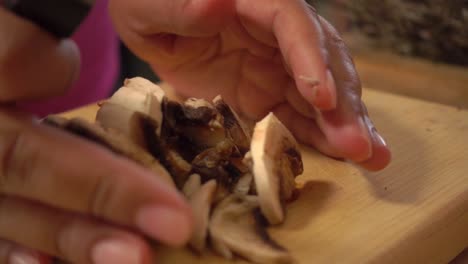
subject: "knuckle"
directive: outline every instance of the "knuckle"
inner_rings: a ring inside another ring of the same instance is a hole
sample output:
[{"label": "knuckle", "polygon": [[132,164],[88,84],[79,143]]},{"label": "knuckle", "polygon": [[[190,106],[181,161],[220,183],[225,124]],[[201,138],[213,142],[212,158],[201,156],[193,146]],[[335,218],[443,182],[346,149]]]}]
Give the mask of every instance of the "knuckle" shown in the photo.
[{"label": "knuckle", "polygon": [[112,214],[110,208],[116,195],[115,193],[116,187],[116,181],[112,178],[104,175],[99,177],[89,197],[88,207],[88,211],[92,214],[99,217],[104,217],[108,216]]},{"label": "knuckle", "polygon": [[7,192],[11,189],[15,189],[20,188],[27,184],[31,179],[31,177],[40,163],[41,156],[39,151],[28,144],[28,134],[26,130],[22,129],[15,129],[8,131],[3,131],[0,140],[0,189]]},{"label": "knuckle", "polygon": [[72,242],[78,237],[82,237],[84,228],[82,227],[85,222],[81,219],[69,219],[63,222],[55,235],[54,240],[54,251],[57,256],[61,256],[63,259],[70,260],[74,260],[74,255],[77,255],[73,252],[76,251],[76,245]]}]

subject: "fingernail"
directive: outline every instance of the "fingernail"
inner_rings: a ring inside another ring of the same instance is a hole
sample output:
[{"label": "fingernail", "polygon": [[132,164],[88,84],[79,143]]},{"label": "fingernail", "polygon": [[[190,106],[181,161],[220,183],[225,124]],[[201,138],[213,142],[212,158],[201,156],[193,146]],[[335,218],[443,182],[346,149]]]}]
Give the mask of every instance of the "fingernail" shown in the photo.
[{"label": "fingernail", "polygon": [[137,264],[142,263],[143,259],[141,251],[133,245],[125,241],[114,239],[110,239],[99,242],[93,247],[91,255],[92,260],[94,264],[105,264],[109,263],[118,264],[135,263]]},{"label": "fingernail", "polygon": [[69,39],[66,39],[61,41],[59,48],[61,53],[66,57],[70,58],[70,62],[74,65],[70,66],[72,67],[69,78],[66,88],[70,88],[78,79],[80,75],[81,61],[80,53],[79,49],[77,45],[73,40]]},{"label": "fingernail", "polygon": [[303,81],[310,87],[311,91],[311,96],[313,101],[315,101],[318,93],[318,86],[320,85],[320,81],[316,78],[308,76],[300,75],[298,78]]},{"label": "fingernail", "polygon": [[29,252],[25,250],[15,250],[10,254],[8,263],[13,264],[40,264],[39,258],[36,254]]},{"label": "fingernail", "polygon": [[191,233],[191,223],[187,215],[183,214],[181,211],[166,207],[149,206],[139,210],[136,221],[139,228],[146,233],[155,239],[173,246],[182,246],[189,240]]},{"label": "fingernail", "polygon": [[381,145],[382,146],[387,146],[387,144],[384,138],[379,134],[375,128],[373,128],[372,130],[372,134],[373,133],[376,140],[377,140],[377,144]]},{"label": "fingernail", "polygon": [[367,126],[363,118],[359,118],[359,124],[361,132],[363,135],[366,141],[368,147],[368,151],[366,157],[366,159],[368,159],[372,157],[372,142],[370,132],[369,134],[370,130]]},{"label": "fingernail", "polygon": [[331,100],[332,108],[336,108],[337,102],[337,97],[336,86],[334,78],[332,73],[328,68],[326,75],[326,86],[329,91]]}]

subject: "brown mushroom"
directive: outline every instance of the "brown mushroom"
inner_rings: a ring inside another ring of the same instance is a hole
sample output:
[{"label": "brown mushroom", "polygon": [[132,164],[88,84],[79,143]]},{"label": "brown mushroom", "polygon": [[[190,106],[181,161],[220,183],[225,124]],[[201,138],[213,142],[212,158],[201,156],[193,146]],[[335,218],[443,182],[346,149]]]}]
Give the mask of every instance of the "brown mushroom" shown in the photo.
[{"label": "brown mushroom", "polygon": [[184,184],[188,178],[192,169],[192,165],[185,160],[177,151],[173,149],[169,146],[164,143],[161,147],[161,152],[160,159],[165,168],[169,171],[178,187],[181,188]]},{"label": "brown mushroom", "polygon": [[176,102],[167,100],[163,102],[164,123],[163,124],[163,138],[166,138],[170,141],[180,143],[181,138],[184,143],[178,148],[182,152],[187,152],[182,154],[189,160],[197,153],[205,149],[213,147],[226,138],[226,132],[222,124],[222,117],[213,106],[208,106],[208,102],[201,100],[196,101],[194,100],[187,101],[183,104]]},{"label": "brown mushroom", "polygon": [[193,193],[194,193],[200,189],[202,182],[201,184],[201,179],[200,175],[196,174],[193,174],[189,176],[182,189],[182,193],[187,197],[191,197]]},{"label": "brown mushroom", "polygon": [[250,261],[257,263],[273,264],[278,263],[292,263],[293,259],[285,249],[274,242],[269,236],[261,222],[258,215],[258,198],[254,196],[236,195],[234,194],[227,197],[216,206],[213,212],[209,227],[210,237],[213,248],[219,254],[226,258],[232,258],[233,253],[238,255]]},{"label": "brown mushroom", "polygon": [[213,99],[214,106],[223,117],[224,119],[223,125],[230,135],[235,144],[239,149],[241,151],[242,155],[249,150],[250,146],[251,136],[251,129],[249,129],[249,125],[237,115],[237,113],[224,101],[220,95],[219,95]]},{"label": "brown mushroom", "polygon": [[217,185],[215,180],[210,180],[202,185],[196,190],[188,196],[188,200],[190,205],[193,210],[194,220],[194,231],[190,240],[189,243],[190,246],[199,253],[202,253],[206,246],[209,220],[211,209],[213,203]]},{"label": "brown mushroom", "polygon": [[261,211],[271,225],[278,224],[283,221],[285,212],[284,203],[292,197],[295,186],[295,177],[301,174],[303,170],[303,166],[298,144],[293,136],[290,132],[276,117],[272,112],[256,124],[252,138],[250,154],[255,184],[256,193],[258,194]]},{"label": "brown mushroom", "polygon": [[108,100],[102,103],[96,117],[96,125],[80,119],[69,120],[54,116],[45,119],[44,123],[61,128],[95,142],[152,170],[182,191],[193,209],[195,224],[194,232],[189,244],[196,252],[201,253],[206,249],[208,237],[212,248],[223,257],[231,259],[236,255],[257,263],[290,263],[294,261],[287,250],[275,243],[269,236],[266,230],[266,224],[278,224],[284,221],[285,213],[285,203],[293,198],[295,187],[295,177],[302,173],[303,165],[297,142],[284,125],[271,113],[254,126],[242,118],[218,95],[211,103],[203,99],[190,98],[181,103],[167,99],[163,90],[151,82],[142,78],[134,78],[125,80],[124,86],[120,89]]},{"label": "brown mushroom", "polygon": [[234,144],[229,140],[224,140],[214,147],[204,150],[193,159],[192,164],[194,172],[198,173],[202,176],[202,180],[206,181],[210,179],[215,179],[219,182],[228,186],[230,186],[233,181],[233,177],[235,177],[238,175],[233,175],[232,171],[228,171],[229,167],[229,160],[231,156],[236,149]]}]

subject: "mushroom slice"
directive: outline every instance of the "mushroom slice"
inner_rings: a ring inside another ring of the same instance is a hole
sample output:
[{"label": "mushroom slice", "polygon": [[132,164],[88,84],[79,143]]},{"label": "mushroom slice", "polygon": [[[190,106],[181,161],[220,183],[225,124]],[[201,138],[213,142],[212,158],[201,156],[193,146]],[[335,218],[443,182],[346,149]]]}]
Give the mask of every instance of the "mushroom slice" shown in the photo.
[{"label": "mushroom slice", "polygon": [[263,214],[267,219],[270,224],[278,224],[283,221],[285,212],[284,203],[292,197],[295,186],[295,177],[301,174],[303,170],[303,166],[299,150],[298,144],[293,136],[290,132],[276,117],[272,112],[256,124],[252,138],[250,154],[256,190],[259,197],[260,207]]},{"label": "mushroom slice", "polygon": [[115,153],[128,158],[151,170],[158,176],[171,185],[174,186],[174,182],[169,174],[163,166],[151,155],[143,149],[136,145],[127,138],[120,134],[105,130],[97,124],[90,123],[83,119],[78,118],[68,119],[53,117],[48,117],[42,122],[45,124],[54,126],[96,143],[105,147]]},{"label": "mushroom slice", "polygon": [[[162,110],[162,102],[165,96],[164,91],[157,85],[148,80],[140,77],[130,79],[126,79],[123,86],[114,93],[108,101],[112,103],[117,104],[133,111],[142,113],[147,115],[156,121],[158,124],[157,134],[160,135],[161,124],[163,119]],[[110,116],[115,118],[115,115]]]},{"label": "mushroom slice", "polygon": [[251,173],[247,173],[242,176],[239,179],[233,189],[233,193],[241,195],[245,195],[249,194],[253,180],[253,176]]},{"label": "mushroom slice", "polygon": [[224,184],[231,185],[232,180],[233,180],[231,176],[236,176],[234,175],[230,175],[226,169],[229,164],[229,160],[232,154],[235,150],[235,145],[229,140],[222,140],[219,144],[212,148],[207,149],[202,152],[195,157],[192,162],[192,165],[195,172],[199,173],[204,181],[211,179],[216,179]]},{"label": "mushroom slice", "polygon": [[191,164],[186,161],[178,152],[172,149],[167,146],[163,145],[162,150],[161,161],[172,176],[177,186],[181,188],[188,178],[189,174],[192,170]]},{"label": "mushroom slice", "polygon": [[213,105],[212,105],[207,101],[203,99],[189,98],[183,104],[183,111],[186,118],[191,121],[200,123],[204,124],[208,124],[212,121],[214,123],[210,125],[221,126],[221,121],[217,117],[217,112]]},{"label": "mushroom slice", "polygon": [[200,175],[196,174],[191,174],[193,175],[190,175],[185,183],[183,188],[182,190],[183,194],[187,197],[191,197],[193,193],[195,193],[201,186],[201,179]]},{"label": "mushroom slice", "polygon": [[210,223],[209,230],[213,247],[220,254],[225,257],[231,256],[226,249],[250,261],[257,263],[266,263],[270,264],[279,263],[292,263],[292,258],[287,250],[275,243],[269,236],[259,218],[258,207],[258,198],[254,196],[236,195],[234,194],[227,197],[216,206],[213,212]]},{"label": "mushroom slice", "polygon": [[157,123],[144,113],[131,110],[121,105],[109,102],[104,102],[99,109],[96,116],[96,122],[101,126],[107,130],[113,130],[121,133],[133,142],[143,148],[147,148],[147,143],[145,137],[145,129],[149,126],[145,123],[152,123],[155,129],[152,133],[156,133]]},{"label": "mushroom slice", "polygon": [[190,240],[189,245],[198,252],[201,254],[206,247],[208,228],[210,214],[213,201],[216,190],[217,185],[215,180],[210,180],[204,184],[196,191],[188,197],[189,203],[193,210],[194,214],[194,231]]},{"label": "mushroom slice", "polygon": [[176,183],[180,188],[187,178],[192,167],[176,150],[161,140],[157,133],[158,125],[155,120],[143,113],[131,110],[121,105],[109,102],[105,102],[101,107],[96,116],[97,123],[104,127],[107,131],[114,132],[118,132],[130,139],[132,142],[145,149],[155,157],[159,159],[164,166],[170,172]]},{"label": "mushroom slice", "polygon": [[[185,102],[183,105],[177,102],[166,100],[163,103],[164,122],[163,127],[165,137],[171,137],[178,136],[184,138],[195,147],[195,152],[199,152],[207,148],[213,147],[226,138],[226,131],[222,125],[222,117],[213,106],[208,107],[206,101],[200,99],[199,101],[192,102],[193,100],[189,103]],[[200,103],[195,103],[195,102],[203,101]]]},{"label": "mushroom slice", "polygon": [[241,152],[243,154],[248,151],[250,147],[251,135],[250,130],[248,127],[247,123],[243,121],[229,105],[224,101],[220,95],[219,95],[213,99],[214,106],[223,117],[224,119],[224,126],[227,130],[232,138],[234,142]]}]

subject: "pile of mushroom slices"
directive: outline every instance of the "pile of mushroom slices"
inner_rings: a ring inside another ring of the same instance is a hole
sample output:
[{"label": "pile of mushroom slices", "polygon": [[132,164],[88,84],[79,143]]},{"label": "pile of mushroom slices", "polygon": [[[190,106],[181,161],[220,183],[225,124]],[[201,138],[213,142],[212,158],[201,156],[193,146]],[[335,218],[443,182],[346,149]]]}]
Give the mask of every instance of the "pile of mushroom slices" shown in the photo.
[{"label": "pile of mushroom slices", "polygon": [[284,125],[271,113],[257,123],[251,125],[243,120],[218,96],[211,102],[201,99],[189,99],[182,103],[169,100],[159,86],[143,78],[126,79],[124,86],[109,99],[101,103],[94,124],[80,119],[66,119],[51,115],[43,121],[47,124],[58,127],[103,145],[113,151],[137,162],[150,169],[183,192],[193,209],[195,220],[195,230],[188,245],[195,251],[201,254],[210,248],[220,255],[228,259],[239,256],[256,263],[289,263],[293,261],[287,250],[276,243],[268,236],[266,229],[269,225],[279,225],[285,220],[285,204],[293,198],[295,189],[295,177],[302,173],[303,165],[297,142]]}]

